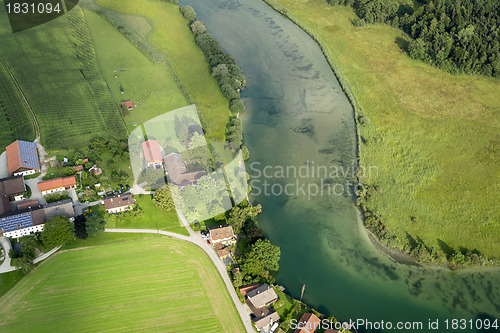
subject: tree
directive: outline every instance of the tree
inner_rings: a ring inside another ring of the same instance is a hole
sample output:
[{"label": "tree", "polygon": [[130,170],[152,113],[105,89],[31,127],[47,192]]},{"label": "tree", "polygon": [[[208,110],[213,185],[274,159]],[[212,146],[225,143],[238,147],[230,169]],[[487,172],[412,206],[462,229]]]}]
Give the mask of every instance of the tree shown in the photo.
[{"label": "tree", "polygon": [[100,216],[96,214],[91,216],[87,217],[85,225],[86,232],[88,237],[94,236],[98,233],[102,232],[105,230],[106,222],[103,217]]},{"label": "tree", "polygon": [[167,187],[156,190],[153,196],[153,201],[156,207],[168,210],[170,210],[175,207],[174,206],[174,202],[168,186]]},{"label": "tree", "polygon": [[243,282],[243,277],[241,272],[239,271],[237,271],[233,276],[233,283],[234,287],[238,288],[238,287],[242,286]]},{"label": "tree", "polygon": [[200,21],[194,21],[191,25],[191,29],[192,31],[195,35],[202,34],[206,32],[206,28],[204,24]]},{"label": "tree", "polygon": [[12,260],[12,265],[13,265],[19,270],[23,271],[24,273],[28,273],[34,266],[32,259],[26,256],[21,256],[21,257],[13,259]]},{"label": "tree", "polygon": [[250,156],[250,154],[249,150],[246,146],[242,146],[241,149],[242,153],[242,157],[244,161],[245,161],[249,160]]},{"label": "tree", "polygon": [[243,101],[242,103],[241,99],[232,99],[229,104],[229,108],[231,111],[232,112],[236,114],[236,113],[240,113],[245,111],[245,107]]},{"label": "tree", "polygon": [[212,74],[215,78],[220,79],[218,78],[224,77],[228,75],[229,71],[226,64],[218,64],[216,67],[212,68]]},{"label": "tree", "polygon": [[260,239],[253,245],[249,254],[248,255],[248,259],[256,260],[261,264],[263,269],[274,271],[279,271],[279,263],[281,252],[280,248],[274,245],[268,240],[264,240]]},{"label": "tree", "polygon": [[239,235],[246,221],[253,218],[261,212],[261,204],[254,207],[250,205],[242,207],[237,206],[232,209],[229,215],[228,222],[233,228],[234,232]]},{"label": "tree", "polygon": [[50,219],[45,223],[44,228],[41,235],[42,241],[46,246],[51,247],[62,245],[73,238],[73,233],[71,225],[68,218],[64,216],[55,216]]},{"label": "tree", "polygon": [[196,19],[196,14],[194,10],[191,6],[182,6],[181,8],[180,6],[180,11],[184,17],[186,19],[191,23],[195,21]]}]

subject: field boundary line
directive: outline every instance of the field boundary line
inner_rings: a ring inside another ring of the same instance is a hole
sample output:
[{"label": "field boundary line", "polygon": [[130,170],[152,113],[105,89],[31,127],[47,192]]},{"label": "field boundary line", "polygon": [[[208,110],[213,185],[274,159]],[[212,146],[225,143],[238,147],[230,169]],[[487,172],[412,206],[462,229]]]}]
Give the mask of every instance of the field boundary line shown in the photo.
[{"label": "field boundary line", "polygon": [[20,86],[10,68],[4,58],[0,56],[0,61],[6,70],[21,97],[22,101],[29,113],[32,120],[35,131],[35,135],[36,139],[40,139],[41,133],[40,135],[40,130],[39,125],[34,112],[29,103]]}]

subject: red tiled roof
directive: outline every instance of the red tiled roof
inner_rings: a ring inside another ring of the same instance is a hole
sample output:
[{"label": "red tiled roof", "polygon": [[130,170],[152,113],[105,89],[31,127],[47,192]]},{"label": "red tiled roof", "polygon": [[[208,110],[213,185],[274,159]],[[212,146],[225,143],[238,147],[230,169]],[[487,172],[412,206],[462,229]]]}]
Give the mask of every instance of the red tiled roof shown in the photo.
[{"label": "red tiled roof", "polygon": [[75,168],[75,172],[83,172],[83,165],[78,165],[73,168]]},{"label": "red tiled roof", "polygon": [[297,324],[298,328],[293,332],[296,333],[312,333],[316,331],[320,326],[321,322],[319,318],[313,314],[311,313],[305,313],[300,319],[298,323]]},{"label": "red tiled roof", "polygon": [[[27,170],[34,169],[39,169],[39,164],[36,146],[32,143],[25,142],[18,140],[6,147],[8,170],[11,175],[21,169]],[[33,149],[24,147],[24,145],[32,145],[35,147]],[[24,162],[23,159],[28,159]],[[23,148],[20,146],[23,145]],[[23,151],[22,153],[21,148]]]},{"label": "red tiled roof", "polygon": [[243,286],[239,288],[240,293],[244,296],[250,291],[254,289],[255,289],[261,285],[258,283],[254,283],[252,284]]},{"label": "red tiled roof", "polygon": [[62,178],[62,177],[49,180],[40,182],[38,183],[38,187],[40,191],[45,191],[57,188],[63,187],[67,188],[72,187],[76,185],[76,180],[74,176],[69,176]]},{"label": "red tiled roof", "polygon": [[125,105],[128,108],[133,108],[134,106],[133,102],[129,100],[130,101],[127,101],[121,102],[122,109]]},{"label": "red tiled roof", "polygon": [[218,228],[210,229],[210,234],[212,241],[216,241],[225,239],[234,238],[234,233],[231,225],[227,225],[227,226],[220,227]]},{"label": "red tiled roof", "polygon": [[158,162],[163,160],[160,147],[157,140],[148,140],[144,142],[143,141],[142,146],[143,152],[145,157],[146,163]]}]

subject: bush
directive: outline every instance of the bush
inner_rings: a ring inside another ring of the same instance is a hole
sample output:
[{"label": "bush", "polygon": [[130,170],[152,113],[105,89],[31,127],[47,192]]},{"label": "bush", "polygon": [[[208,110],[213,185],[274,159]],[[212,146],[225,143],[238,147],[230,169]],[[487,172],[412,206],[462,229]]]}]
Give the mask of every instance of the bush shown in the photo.
[{"label": "bush", "polygon": [[231,112],[235,114],[240,113],[245,111],[245,107],[243,102],[239,99],[233,99],[235,100],[231,100],[229,104],[229,108],[231,111]]},{"label": "bush", "polygon": [[191,28],[192,32],[196,35],[202,34],[206,32],[206,28],[204,24],[200,21],[195,21],[191,24]]},{"label": "bush", "polygon": [[186,20],[188,20],[190,24],[196,20],[196,14],[194,10],[191,6],[182,6],[181,8],[180,6],[180,11]]}]

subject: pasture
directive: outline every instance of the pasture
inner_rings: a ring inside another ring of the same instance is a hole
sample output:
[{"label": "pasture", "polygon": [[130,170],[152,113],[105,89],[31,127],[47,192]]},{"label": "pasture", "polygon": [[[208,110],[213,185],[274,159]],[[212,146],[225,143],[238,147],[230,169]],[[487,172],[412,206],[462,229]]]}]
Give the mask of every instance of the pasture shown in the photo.
[{"label": "pasture", "polygon": [[112,332],[135,331],[164,332],[244,332],[243,325],[218,272],[202,250],[188,242],[151,235],[141,239],[101,246],[71,250],[58,254],[44,262],[0,299],[0,331],[5,332],[92,332]]},{"label": "pasture", "polygon": [[[147,29],[139,29],[136,33],[142,33],[141,37],[166,56],[173,70],[190,97],[192,103],[196,104],[204,128],[206,132],[207,139],[223,141],[225,137],[225,132],[230,113],[227,101],[220,91],[215,79],[211,74],[202,52],[195,43],[187,21],[183,18],[177,6],[166,2],[151,0],[124,1],[120,0],[97,0],[98,5],[125,15],[127,20],[132,16],[144,17],[151,27],[151,32]],[[131,21],[131,25],[137,25],[137,21]]]},{"label": "pasture", "polygon": [[[126,135],[126,129],[117,104],[102,76],[86,22],[81,9],[77,7],[64,16],[32,29],[14,34],[11,32],[4,6],[0,6],[0,37],[2,41],[0,56],[6,61],[35,113],[40,127],[42,143],[50,150],[65,148],[75,148],[85,146],[93,137],[121,137]],[[24,120],[26,111],[19,106],[18,98],[15,93],[9,93],[11,99],[3,106],[16,111]],[[11,128],[17,132],[21,121],[13,118]],[[13,135],[29,137],[31,132],[27,128]],[[0,72],[2,88],[10,83],[4,80],[3,68]]]},{"label": "pasture", "polygon": [[[131,100],[136,105],[134,109],[125,113],[125,121],[130,130],[150,119],[167,112],[187,105],[187,101],[169,71],[166,64],[155,64],[140,51],[125,37],[103,18],[91,11],[86,10],[85,14],[89,27],[99,63],[102,69],[103,74],[116,101],[122,101]],[[134,22],[133,17],[127,17],[125,19]],[[147,21],[143,22],[147,26]]]},{"label": "pasture", "polygon": [[328,57],[351,88],[370,124],[359,126],[361,164],[367,167],[376,166],[379,172],[361,181],[376,186],[377,192],[368,200],[368,208],[379,213],[383,222],[396,234],[403,244],[406,240],[406,232],[414,237],[419,236],[426,244],[442,250],[448,246],[454,249],[476,249],[487,256],[500,258],[500,228],[498,224],[500,217],[500,198],[497,191],[500,185],[500,81],[476,76],[451,75],[431,66],[409,58],[404,49],[408,41],[399,31],[385,25],[354,27],[350,22],[356,17],[351,9],[343,6],[331,7],[322,0],[301,1],[273,0],[272,2],[286,9],[289,14],[320,40]]}]

